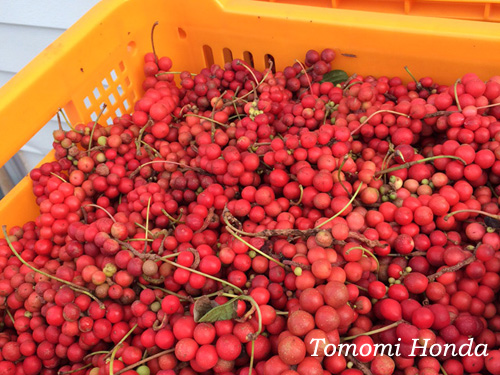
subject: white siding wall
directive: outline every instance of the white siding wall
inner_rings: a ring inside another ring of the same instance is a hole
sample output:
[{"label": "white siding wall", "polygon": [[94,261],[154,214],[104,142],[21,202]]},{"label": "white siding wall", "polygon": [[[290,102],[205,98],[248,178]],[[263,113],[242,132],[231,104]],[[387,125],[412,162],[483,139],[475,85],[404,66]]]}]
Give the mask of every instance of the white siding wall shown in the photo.
[{"label": "white siding wall", "polygon": [[[0,86],[4,85],[6,82],[83,15],[100,0],[0,0]],[[50,123],[31,139],[14,160],[5,166],[15,183],[25,173],[34,167],[51,148],[52,137],[51,133],[58,126],[54,123]]]}]

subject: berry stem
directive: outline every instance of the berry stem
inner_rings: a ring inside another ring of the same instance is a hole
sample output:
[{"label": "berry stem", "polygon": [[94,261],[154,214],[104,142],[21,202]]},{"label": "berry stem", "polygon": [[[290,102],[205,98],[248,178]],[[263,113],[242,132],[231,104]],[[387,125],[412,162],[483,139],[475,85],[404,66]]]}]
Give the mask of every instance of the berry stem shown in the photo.
[{"label": "berry stem", "polygon": [[205,116],[195,114],[191,114],[187,113],[189,114],[184,115],[184,117],[195,117],[214,123],[212,124],[216,124],[225,128],[226,128],[230,127],[227,125]]},{"label": "berry stem", "polygon": [[419,92],[422,88],[422,84],[418,81],[416,79],[411,72],[407,66],[403,67],[410,76],[412,78],[416,85],[417,90],[419,90]]},{"label": "berry stem", "polygon": [[341,177],[342,169],[346,162],[349,158],[350,157],[346,154],[344,157],[342,162],[338,170],[338,179],[342,187],[346,192],[348,197],[351,198],[352,196],[344,184],[344,183]]},{"label": "berry stem", "polygon": [[427,277],[430,283],[434,281],[439,277],[446,273],[456,271],[473,262],[476,260],[476,257],[477,256],[473,255],[468,258],[460,262],[453,266],[443,268],[443,269]]},{"label": "berry stem", "polygon": [[127,249],[132,252],[132,254],[138,257],[143,260],[147,259],[151,259],[155,261],[159,260],[160,258],[157,254],[153,253],[141,253],[128,243],[120,240],[116,240],[119,244]]},{"label": "berry stem", "polygon": [[105,110],[107,106],[106,103],[104,103],[99,114],[93,124],[89,139],[88,151],[87,152],[90,157],[90,155],[92,147],[93,135],[97,124],[100,118]]},{"label": "berry stem", "polygon": [[365,375],[373,375],[370,369],[363,363],[357,359],[350,353],[347,354],[347,359],[357,368]]},{"label": "berry stem", "polygon": [[[240,97],[236,97],[237,94],[239,90],[240,86],[238,86],[237,90],[236,90],[232,101],[225,104],[225,106],[228,105],[234,105],[235,107],[235,102],[240,101],[244,101],[244,99],[250,95],[253,91],[253,90],[250,91]],[[263,78],[257,85],[258,88],[267,78],[269,74],[272,70],[273,63],[272,60],[269,60],[269,68],[268,68],[266,73]],[[236,113],[238,113],[237,110]],[[236,111],[236,106],[235,109]]]},{"label": "berry stem", "polygon": [[401,152],[400,150],[396,150],[394,153],[395,156],[400,158],[405,163],[407,162],[404,157],[404,156]]},{"label": "berry stem", "polygon": [[377,272],[376,276],[378,277],[379,270],[380,268],[380,264],[376,256],[370,251],[361,246],[359,246],[350,248],[346,251],[346,255],[350,253],[350,251],[355,250],[353,249],[358,249],[362,250],[363,253],[366,254],[370,255],[375,261],[377,265]]},{"label": "berry stem", "polygon": [[500,101],[499,103],[495,103],[483,106],[477,107],[476,108],[477,110],[481,109],[485,109],[498,106],[500,105]]},{"label": "berry stem", "polygon": [[374,247],[385,247],[389,245],[387,244],[381,243],[380,241],[376,240],[371,240],[362,234],[354,231],[350,231],[349,234],[349,238],[357,240],[364,243],[369,247],[373,248]]},{"label": "berry stem", "polygon": [[265,253],[255,247],[243,239],[235,232],[230,228],[226,226],[226,229],[231,235],[254,251],[263,256],[269,260],[275,263],[284,268],[285,268],[285,265],[281,262]]},{"label": "berry stem", "polygon": [[[230,229],[239,234],[245,236],[267,238],[275,236],[297,236],[306,238],[316,234],[321,230],[319,227],[305,230],[295,229],[275,229],[273,230],[269,229],[254,233],[245,232],[238,229],[228,222],[229,220],[234,221],[239,223],[235,217],[226,209],[222,214],[223,220]],[[349,231],[349,238],[357,240],[372,248],[375,247],[384,247],[388,245],[376,240],[371,240],[362,234],[354,231]],[[335,241],[333,242],[338,245],[345,245],[346,241]],[[327,228],[326,231],[331,231],[331,228]]]},{"label": "berry stem", "polygon": [[199,271],[188,267],[186,267],[171,261],[167,259],[162,259],[164,262],[169,264],[175,267],[177,267],[188,271],[205,277],[221,283],[234,289],[243,295],[243,291],[240,288],[233,284],[229,282],[208,274]]},{"label": "berry stem", "polygon": [[234,221],[238,220],[232,216],[226,206],[222,214],[223,220],[225,222],[226,226],[230,228],[233,232],[235,232],[244,236],[257,236],[258,233],[251,233],[240,230],[235,227],[229,222],[229,218],[230,218]]},{"label": "berry stem", "polygon": [[462,210],[458,210],[450,213],[445,216],[444,219],[446,222],[449,218],[449,217],[453,216],[456,214],[468,212],[471,213],[481,214],[492,218],[496,220],[500,220],[500,215],[491,214],[491,213],[485,211],[479,210],[468,209],[464,209]]},{"label": "berry stem", "polygon": [[69,181],[67,181],[62,177],[53,172],[50,172],[51,175],[61,180],[62,182],[66,183]]},{"label": "berry stem", "polygon": [[[349,82],[349,84],[347,84],[343,90],[345,91],[343,92],[347,92],[348,89],[353,86],[357,84],[360,84],[364,82],[358,80],[357,81]],[[348,82],[347,80],[346,82]]]},{"label": "berry stem", "polygon": [[135,139],[136,149],[136,155],[140,155],[140,146],[142,142],[142,138],[145,131],[148,127],[153,125],[153,121],[150,119],[149,119],[144,126],[140,129],[139,134],[136,140]]},{"label": "berry stem", "polygon": [[499,198],[499,196],[496,192],[494,187],[492,185],[490,181],[489,182],[488,180],[487,185],[490,189],[492,193],[495,197],[495,198]]},{"label": "berry stem", "polygon": [[161,257],[160,260],[169,259],[177,257],[180,253],[174,253],[164,256]]},{"label": "berry stem", "polygon": [[180,221],[180,219],[182,216],[182,208],[181,210],[178,218],[176,219],[169,214],[165,209],[162,209],[162,213],[169,218],[170,221],[171,219],[171,224],[184,223]]},{"label": "berry stem", "polygon": [[157,25],[158,27],[159,22],[157,21],[152,25],[151,34],[151,41],[152,49],[155,60],[156,65],[158,65],[158,59],[155,48],[154,37],[154,32]]},{"label": "berry stem", "polygon": [[184,168],[188,168],[198,172],[205,173],[207,173],[205,171],[199,168],[189,166],[189,165],[182,164],[177,162],[165,160],[154,160],[145,163],[136,168],[129,176],[131,178],[135,177],[136,174],[145,166],[157,163],[173,164]]},{"label": "berry stem", "polygon": [[411,257],[420,256],[424,256],[428,253],[424,251],[415,251],[408,254],[388,254],[384,256],[397,257]]},{"label": "berry stem", "polygon": [[263,142],[259,143],[255,143],[251,146],[257,146],[255,147],[264,146],[271,145],[271,142]]},{"label": "berry stem", "polygon": [[7,306],[5,306],[5,309],[6,313],[12,322],[14,325],[15,323],[15,322],[14,318],[9,310]]},{"label": "berry stem", "polygon": [[151,201],[152,197],[150,196],[148,200],[148,202],[146,212],[145,234],[144,251],[142,252],[147,253],[147,249],[148,241],[147,243],[148,237],[148,233],[150,233],[149,228],[149,218]]},{"label": "berry stem", "polygon": [[[382,161],[381,167],[384,169],[388,167],[389,167],[389,165],[394,156],[393,152],[389,149],[384,157],[384,158]],[[375,180],[378,180],[383,177],[382,176],[379,176],[375,177]],[[384,174],[384,183],[387,183],[387,181]]]},{"label": "berry stem", "polygon": [[398,115],[406,117],[409,117],[409,115],[403,113],[390,110],[378,110],[372,114],[361,123],[357,128],[352,131],[351,132],[351,136],[353,135],[362,127],[373,117],[378,114],[383,113],[389,113]]},{"label": "berry stem", "polygon": [[461,79],[457,79],[454,85],[454,95],[457,107],[459,111],[462,111],[461,105],[460,105],[458,97],[457,88],[458,83],[462,82],[459,80]]},{"label": "berry stem", "polygon": [[233,298],[235,298],[249,302],[253,307],[257,313],[258,317],[258,328],[257,332],[253,334],[255,338],[256,337],[261,334],[263,329],[261,312],[260,307],[257,303],[254,298],[248,295],[242,294],[244,295],[236,295],[229,293],[223,293],[222,295],[226,297]]},{"label": "berry stem", "polygon": [[308,81],[309,89],[309,90],[312,95],[312,86],[311,81],[306,68],[305,67],[300,61],[296,59],[295,61],[301,66],[303,74],[305,74],[306,77]]},{"label": "berry stem", "polygon": [[110,212],[103,207],[96,204],[88,203],[90,204],[83,205],[82,208],[89,207],[94,207],[103,210],[111,219],[115,224],[116,222],[116,220]]},{"label": "berry stem", "polygon": [[[229,104],[233,106],[234,110],[235,116],[231,116],[230,119],[238,117],[238,120],[241,120],[241,114],[239,113],[235,98],[236,98],[238,93],[240,89],[240,86],[238,86],[235,91],[234,95],[232,98],[231,102],[229,102]],[[225,107],[228,103],[227,103],[222,107]]]},{"label": "berry stem", "polygon": [[161,156],[161,155],[158,150],[153,147],[147,143],[145,141],[141,140],[141,143],[146,149],[147,152],[148,150],[154,152],[155,156],[156,157],[160,158]]},{"label": "berry stem", "polygon": [[291,201],[291,205],[297,206],[301,204],[303,196],[303,190],[304,192],[303,186],[299,184],[299,187],[300,193],[298,201],[296,202]]},{"label": "berry stem", "polygon": [[196,76],[198,74],[186,72],[174,71],[166,71],[168,72],[163,72],[155,74],[155,77],[162,76],[160,75],[173,74],[177,74],[188,73],[192,76]]},{"label": "berry stem", "polygon": [[360,286],[354,283],[348,282],[346,280],[346,284],[354,285],[356,287],[360,290],[365,291],[363,292],[368,292],[368,289]]},{"label": "berry stem", "polygon": [[276,315],[280,315],[287,316],[289,315],[289,312],[285,311],[282,311],[276,310]]},{"label": "berry stem", "polygon": [[[154,240],[152,239],[147,239],[135,238],[131,238],[133,239],[128,239],[128,241],[141,241],[154,242]],[[136,222],[135,224],[137,224]],[[141,225],[140,227],[142,227]]]},{"label": "berry stem", "polygon": [[60,111],[66,123],[71,130],[76,132],[75,128],[72,126],[63,109],[61,108],[59,108],[57,114],[58,116]]},{"label": "berry stem", "polygon": [[389,325],[373,330],[355,335],[341,338],[342,343],[343,342],[347,341],[352,340],[360,336],[368,336],[382,332],[386,331],[395,327],[406,321],[404,320],[399,320]]},{"label": "berry stem", "polygon": [[424,163],[428,161],[432,161],[438,159],[447,158],[461,161],[466,166],[466,162],[461,158],[456,156],[450,155],[437,155],[439,156],[434,156],[414,161],[405,163],[394,167],[389,168],[376,172],[375,171],[375,175],[379,175],[388,173],[413,166],[414,165]]},{"label": "berry stem", "polygon": [[197,297],[194,297],[193,300],[195,301],[201,298],[208,298],[220,296],[224,293],[220,290],[209,294],[205,294]]},{"label": "berry stem", "polygon": [[[343,84],[341,87],[342,90],[344,90],[348,89],[351,82],[353,80],[358,77],[357,73],[355,73],[349,77],[348,78]],[[361,83],[361,81],[356,81],[359,82]]]},{"label": "berry stem", "polygon": [[[460,111],[437,111],[435,112],[426,114],[423,118],[424,119],[430,118],[443,116],[447,116],[453,113],[457,113]],[[479,109],[480,107],[476,108]]]},{"label": "berry stem", "polygon": [[76,291],[86,295],[95,300],[99,305],[101,309],[105,309],[105,305],[95,296],[87,289],[71,282],[61,279],[55,276],[51,275],[36,268],[31,265],[23,259],[14,247],[11,242],[6,230],[6,226],[3,224],[2,229],[5,239],[7,242],[9,247],[13,253],[20,262],[35,272],[62,283],[69,286],[72,289]]},{"label": "berry stem", "polygon": [[138,324],[135,324],[124,336],[115,346],[104,358],[104,359],[108,358],[109,354],[111,356],[110,363],[110,375],[113,375],[113,364],[116,353],[117,352],[119,348],[123,343],[132,333],[138,326]]},{"label": "berry stem", "polygon": [[56,114],[58,125],[58,129],[62,131],[63,131],[61,120],[59,112],[59,110]]},{"label": "berry stem", "polygon": [[83,359],[84,361],[91,357],[95,355],[106,354],[110,353],[108,352],[110,351],[96,351],[91,353],[90,353],[86,355]]},{"label": "berry stem", "polygon": [[163,276],[161,276],[158,278],[154,278],[144,274],[142,274],[143,279],[149,283],[154,284],[163,284],[165,279]]},{"label": "berry stem", "polygon": [[255,74],[252,70],[251,68],[250,68],[245,64],[238,60],[237,65],[243,66],[246,70],[248,70],[254,79],[255,80],[255,84],[259,85],[259,82]]},{"label": "berry stem", "polygon": [[181,300],[192,302],[192,298],[188,297],[189,296],[184,296],[180,294],[174,292],[161,287],[150,285],[146,286],[140,283],[138,283],[139,287],[140,287],[145,290],[146,289],[155,289],[160,290],[167,294],[175,296]]},{"label": "berry stem", "polygon": [[249,375],[253,374],[252,373],[253,364],[254,358],[254,344],[256,339],[262,332],[263,327],[262,322],[262,316],[261,312],[260,307],[256,301],[250,296],[246,295],[242,295],[238,296],[224,292],[223,296],[229,297],[236,298],[247,301],[251,304],[257,313],[258,323],[258,328],[257,332],[251,335],[251,349],[249,369]]},{"label": "berry stem", "polygon": [[148,362],[153,359],[158,358],[166,354],[174,353],[175,349],[170,349],[163,351],[150,356],[139,361],[120,370],[113,375],[120,375],[141,365]]},{"label": "berry stem", "polygon": [[215,213],[215,208],[213,207],[211,207],[205,219],[203,224],[199,229],[194,232],[195,234],[200,233],[201,233],[207,229],[211,223],[218,222],[219,218],[218,217]]},{"label": "berry stem", "polygon": [[253,366],[254,358],[255,340],[252,340],[251,343],[251,352],[250,357],[249,368],[248,375],[252,375]]},{"label": "berry stem", "polygon": [[295,267],[300,268],[304,270],[310,270],[311,268],[311,266],[306,264],[301,263],[290,260],[289,261],[288,259],[283,261],[285,265]]},{"label": "berry stem", "polygon": [[78,372],[87,368],[93,365],[91,364],[93,363],[89,363],[77,369],[66,371],[58,371],[58,375],[62,375],[69,374],[73,373]]},{"label": "berry stem", "polygon": [[[134,223],[135,225],[143,230],[146,236],[144,237],[146,238],[134,238],[135,240],[142,241],[148,241],[148,231],[152,235],[151,231],[147,228],[147,226],[140,224],[136,221]],[[146,249],[145,248],[143,253],[146,253]]]},{"label": "berry stem", "polygon": [[347,204],[337,213],[327,220],[321,223],[314,228],[315,229],[316,229],[320,228],[334,219],[343,213],[349,206],[354,200],[360,191],[362,186],[363,186],[363,182],[360,182],[360,183],[357,189]]}]

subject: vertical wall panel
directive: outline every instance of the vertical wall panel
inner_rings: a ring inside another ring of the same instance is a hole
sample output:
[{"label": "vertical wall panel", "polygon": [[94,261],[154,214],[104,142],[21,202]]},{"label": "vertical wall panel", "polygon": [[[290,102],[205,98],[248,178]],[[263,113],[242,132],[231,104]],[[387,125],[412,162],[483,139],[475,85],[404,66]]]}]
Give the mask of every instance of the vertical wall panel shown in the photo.
[{"label": "vertical wall panel", "polygon": [[[41,1],[25,0],[0,0],[0,86],[4,85],[12,76],[20,70],[67,29],[85,14],[93,6],[100,0],[45,0]],[[52,120],[34,136],[5,166],[1,171],[2,179],[10,178],[12,183],[0,184],[0,197],[7,192],[10,186],[14,185],[45,156],[52,146],[52,131],[56,129],[58,124]],[[23,124],[14,124],[18,127]]]}]

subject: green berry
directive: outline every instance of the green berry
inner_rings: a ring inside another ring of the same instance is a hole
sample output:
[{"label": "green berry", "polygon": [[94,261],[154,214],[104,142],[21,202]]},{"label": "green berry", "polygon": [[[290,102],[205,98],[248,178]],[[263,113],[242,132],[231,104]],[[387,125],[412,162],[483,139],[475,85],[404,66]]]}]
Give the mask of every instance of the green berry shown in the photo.
[{"label": "green berry", "polygon": [[101,136],[97,139],[97,143],[101,146],[106,146],[107,142],[107,137],[103,136]]},{"label": "green berry", "polygon": [[157,301],[153,302],[150,306],[150,309],[154,312],[158,312],[161,308],[161,303]]}]

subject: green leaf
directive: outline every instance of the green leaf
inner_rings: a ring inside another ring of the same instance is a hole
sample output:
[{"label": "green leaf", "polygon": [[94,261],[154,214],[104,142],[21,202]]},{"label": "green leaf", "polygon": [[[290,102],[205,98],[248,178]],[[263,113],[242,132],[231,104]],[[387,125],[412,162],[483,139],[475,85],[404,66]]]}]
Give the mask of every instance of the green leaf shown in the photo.
[{"label": "green leaf", "polygon": [[340,83],[345,82],[349,77],[345,71],[341,70],[333,70],[323,75],[323,80],[322,78],[321,82],[330,82],[336,85]]},{"label": "green leaf", "polygon": [[209,300],[208,297],[203,297],[198,299],[195,303],[194,308],[194,319],[196,323],[201,322],[213,322],[232,319],[237,316],[236,310],[237,306],[237,299],[233,299],[223,305],[219,305],[214,301]]},{"label": "green leaf", "polygon": [[195,301],[193,314],[195,322],[198,322],[200,318],[201,318],[206,314],[213,308],[218,305],[215,301],[211,301],[208,297],[204,296],[201,297]]}]

